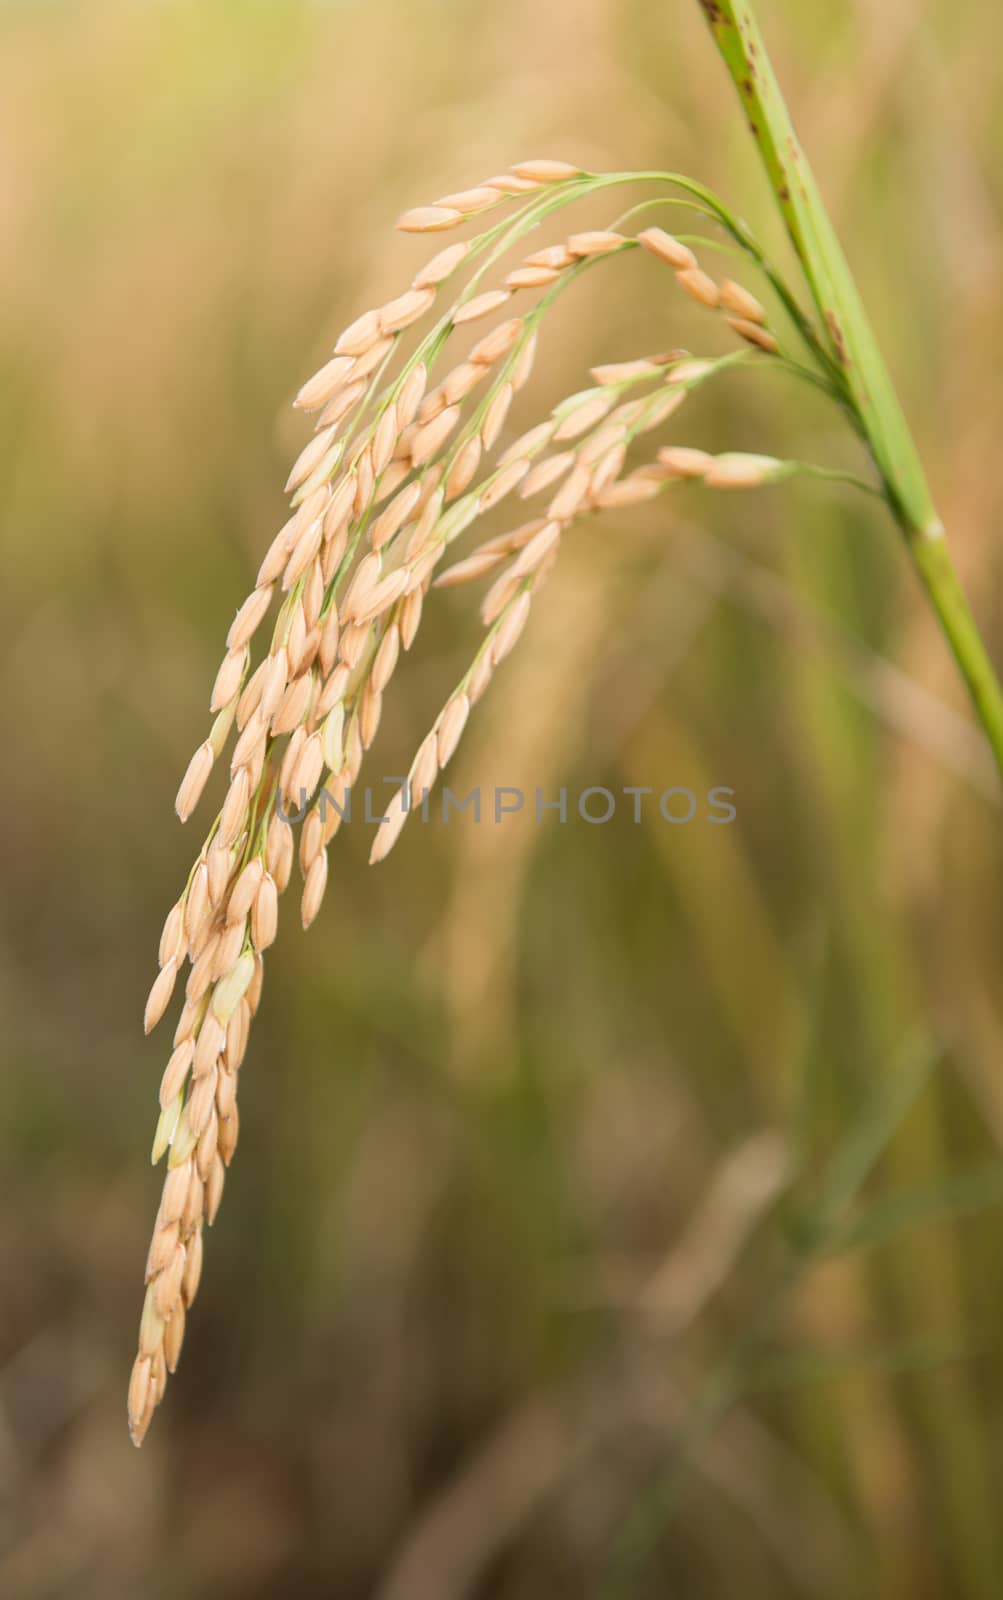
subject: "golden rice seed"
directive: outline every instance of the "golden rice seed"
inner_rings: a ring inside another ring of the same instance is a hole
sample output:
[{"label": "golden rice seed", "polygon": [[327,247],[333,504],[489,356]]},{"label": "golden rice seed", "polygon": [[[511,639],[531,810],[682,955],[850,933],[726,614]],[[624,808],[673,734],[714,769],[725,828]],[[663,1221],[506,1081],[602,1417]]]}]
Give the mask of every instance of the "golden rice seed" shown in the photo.
[{"label": "golden rice seed", "polygon": [[267,737],[268,727],[268,720],[258,710],[253,713],[236,742],[231,759],[230,768],[231,776],[239,768],[251,762],[257,748]]},{"label": "golden rice seed", "polygon": [[445,551],[445,545],[441,543],[434,543],[422,553],[412,560],[404,571],[406,575],[406,594],[421,589],[431,575]]},{"label": "golden rice seed", "polygon": [[678,271],[692,270],[697,267],[697,260],[692,250],[661,228],[650,228],[638,234],[638,241],[642,246]]},{"label": "golden rice seed", "polygon": [[557,453],[544,459],[531,468],[519,488],[520,497],[526,499],[551,486],[570,470],[576,459],[574,452],[569,451]]},{"label": "golden rice seed", "polygon": [[375,343],[363,354],[357,359],[355,367],[355,375],[360,379],[366,379],[380,366],[391,352],[394,346],[394,336],[390,335],[382,338]]},{"label": "golden rice seed", "polygon": [[467,696],[472,706],[478,702],[487,688],[493,674],[493,664],[490,651],[486,649],[476,660],[467,681]]},{"label": "golden rice seed", "polygon": [[338,531],[322,546],[321,565],[321,575],[325,586],[330,584],[341,564],[347,548],[349,532],[349,518],[346,517]]},{"label": "golden rice seed", "polygon": [[581,176],[581,169],[567,162],[549,159],[535,159],[512,165],[511,169],[517,176],[540,184],[561,183]]},{"label": "golden rice seed", "polygon": [[236,879],[226,910],[226,922],[231,925],[240,922],[248,915],[264,873],[264,864],[260,856],[255,856],[244,868]]},{"label": "golden rice seed", "polygon": [[408,784],[412,806],[420,804],[423,796],[433,788],[438,775],[438,730],[434,727],[422,742],[412,762],[408,776]]},{"label": "golden rice seed", "polygon": [[465,693],[459,692],[451,697],[439,719],[437,731],[437,761],[440,769],[444,769],[453,755],[461,737],[469,715],[470,705]]},{"label": "golden rice seed", "polygon": [[535,331],[525,343],[516,358],[511,370],[510,379],[514,390],[518,392],[528,380],[533,368],[538,342],[538,337]]},{"label": "golden rice seed", "polygon": [[444,488],[435,491],[427,500],[407,544],[405,553],[408,560],[422,553],[427,546],[442,512],[445,496]]},{"label": "golden rice seed", "polygon": [[687,294],[697,302],[711,308],[716,308],[719,303],[719,291],[715,280],[697,266],[676,272],[677,281]]},{"label": "golden rice seed", "polygon": [[421,495],[421,486],[417,482],[413,482],[400,491],[373,523],[370,536],[372,549],[379,550],[394,537],[413,514]]},{"label": "golden rice seed", "polygon": [[373,467],[371,447],[367,446],[361,453],[355,465],[356,477],[356,489],[354,503],[355,516],[360,517],[367,508],[371,500],[375,484],[375,473]]},{"label": "golden rice seed", "polygon": [[361,767],[363,756],[363,751],[357,718],[353,718],[349,724],[346,740],[346,756],[343,772],[346,776],[346,782],[348,786],[354,785]]},{"label": "golden rice seed", "polygon": [[475,476],[480,462],[482,446],[479,436],[475,434],[462,445],[446,474],[445,483],[445,498],[448,503],[464,492]]},{"label": "golden rice seed", "polygon": [[304,618],[300,640],[294,650],[292,636],[287,642],[287,649],[289,653],[290,675],[295,678],[306,673],[315,659],[320,642],[321,632],[319,626],[308,626]]},{"label": "golden rice seed", "polygon": [[638,420],[636,431],[640,433],[651,431],[667,421],[686,401],[686,392],[677,388],[665,391],[650,401],[645,403],[643,414]]},{"label": "golden rice seed", "polygon": [[226,1028],[225,1062],[228,1071],[236,1073],[243,1061],[249,1039],[251,1015],[248,999],[245,995]]},{"label": "golden rice seed", "polygon": [[384,503],[407,479],[411,470],[410,463],[402,459],[393,459],[390,463],[382,472],[379,479],[374,497],[374,504],[378,505]]},{"label": "golden rice seed", "polygon": [[671,476],[683,479],[701,479],[714,461],[714,457],[703,450],[674,446],[662,448],[658,452],[658,461],[670,469]]},{"label": "golden rice seed", "polygon": [[239,1135],[239,1112],[238,1107],[235,1103],[227,1120],[219,1122],[218,1131],[218,1152],[225,1165],[229,1166],[236,1149]]},{"label": "golden rice seed", "polygon": [[[439,415],[446,408],[447,402],[444,384],[440,384],[430,391],[423,400],[419,408],[417,416],[418,427],[423,426]],[[408,458],[413,447],[414,435],[412,435],[408,448]]]},{"label": "golden rice seed", "polygon": [[523,548],[509,574],[513,577],[522,577],[533,573],[542,563],[544,559],[559,542],[563,525],[559,521],[553,520],[546,523]]},{"label": "golden rice seed", "polygon": [[271,725],[273,735],[277,736],[289,732],[298,727],[307,715],[313,687],[313,679],[311,674],[304,674],[289,683],[273,716]]},{"label": "golden rice seed", "polygon": [[502,467],[480,495],[479,507],[481,512],[487,512],[497,504],[519,484],[529,471],[531,465],[527,459],[511,461]]},{"label": "golden rice seed", "polygon": [[415,435],[412,445],[411,457],[415,466],[419,466],[431,460],[459,422],[461,413],[459,406],[454,405],[448,407],[430,422],[419,428]]},{"label": "golden rice seed", "polygon": [[481,364],[468,360],[460,363],[448,373],[437,391],[438,402],[435,408],[426,415],[419,414],[422,422],[428,421],[448,405],[456,404],[466,398],[487,375],[487,367]]},{"label": "golden rice seed", "polygon": [[427,370],[424,363],[419,362],[408,373],[401,387],[397,402],[397,412],[398,424],[401,429],[413,420],[416,415],[427,385]]},{"label": "golden rice seed", "polygon": [[323,822],[319,811],[314,807],[307,817],[301,829],[299,843],[299,857],[300,869],[304,877],[308,874],[309,868],[322,846]]},{"label": "golden rice seed", "polygon": [[347,380],[354,364],[353,358],[346,356],[336,356],[319,369],[300,389],[293,403],[295,408],[311,411],[321,408]]},{"label": "golden rice seed", "polygon": [[777,353],[780,345],[774,335],[754,322],[743,318],[728,317],[726,321],[733,331],[747,342],[769,353]]},{"label": "golden rice seed", "polygon": [[151,1362],[151,1392],[148,1402],[148,1406],[152,1400],[151,1411],[160,1403],[166,1390],[167,1376],[166,1363],[162,1346],[155,1353]]},{"label": "golden rice seed", "polygon": [[576,463],[560,487],[548,506],[548,518],[564,521],[574,515],[580,508],[590,488],[590,476],[588,468]]},{"label": "golden rice seed", "polygon": [[382,557],[378,551],[370,551],[361,560],[353,575],[340,608],[343,620],[351,621],[355,619],[359,609],[379,581],[382,567]]},{"label": "golden rice seed", "polygon": [[735,452],[717,456],[704,473],[704,481],[708,486],[723,489],[743,489],[759,487],[775,477],[784,464],[775,457]]},{"label": "golden rice seed", "polygon": [[511,382],[505,382],[500,387],[486,409],[480,432],[484,448],[490,450],[501,433],[512,401],[514,391]]},{"label": "golden rice seed", "polygon": [[319,732],[311,735],[304,744],[292,775],[291,786],[294,796],[299,800],[302,796],[307,800],[311,799],[319,782],[324,766],[321,736]]},{"label": "golden rice seed", "polygon": [[191,1001],[199,1001],[207,992],[212,980],[212,974],[218,943],[218,933],[213,933],[194,962],[186,984],[186,998]]},{"label": "golden rice seed", "polygon": [[612,231],[592,230],[571,235],[567,241],[567,248],[575,258],[587,258],[609,253],[620,248],[626,241],[623,235]]},{"label": "golden rice seed", "polygon": [[215,838],[206,856],[207,883],[209,900],[212,906],[218,905],[224,896],[233,869],[234,859],[230,849],[221,846]]},{"label": "golden rice seed", "polygon": [[378,478],[391,462],[399,433],[396,405],[391,402],[383,411],[378,422],[371,447],[371,458],[374,475]]},{"label": "golden rice seed", "polygon": [[264,682],[271,658],[266,656],[251,676],[237,700],[235,720],[239,730],[243,731],[248,721],[260,704]]},{"label": "golden rice seed", "polygon": [[288,592],[303,575],[316,557],[320,549],[323,533],[323,523],[321,518],[316,518],[302,533],[285,567],[281,585],[283,592]]},{"label": "golden rice seed", "polygon": [[627,452],[625,443],[621,442],[611,446],[599,460],[592,471],[590,494],[594,496],[600,493],[619,476],[624,466]]},{"label": "golden rice seed", "polygon": [[128,1392],[127,1407],[130,1424],[135,1428],[139,1425],[145,1414],[150,1385],[151,1363],[149,1358],[137,1355],[132,1368]]},{"label": "golden rice seed", "polygon": [[170,1221],[162,1220],[159,1211],[148,1253],[144,1275],[144,1282],[149,1283],[171,1260],[179,1243],[180,1233],[177,1219]]},{"label": "golden rice seed", "polygon": [[714,371],[715,362],[700,358],[681,360],[673,365],[667,375],[666,382],[672,385],[690,385],[700,382]]},{"label": "golden rice seed", "polygon": [[151,1359],[161,1343],[164,1329],[164,1320],[155,1307],[153,1283],[147,1288],[140,1325],[139,1338],[139,1351],[141,1356]]},{"label": "golden rice seed", "polygon": [[443,231],[456,225],[464,220],[462,212],[451,207],[426,206],[414,208],[406,212],[398,219],[396,226],[398,230],[407,232],[420,233]]},{"label": "golden rice seed", "polygon": [[194,1234],[200,1227],[203,1215],[204,1199],[204,1186],[195,1166],[194,1158],[190,1157],[188,1164],[190,1171],[190,1178],[185,1199],[184,1208],[180,1220],[181,1235],[190,1249],[190,1241]]},{"label": "golden rice seed", "polygon": [[211,1227],[214,1222],[221,1202],[225,1180],[225,1166],[221,1157],[217,1155],[213,1162],[206,1184],[206,1220]]},{"label": "golden rice seed", "polygon": [[378,310],[369,310],[354,321],[341,333],[334,347],[335,355],[363,356],[382,336]]},{"label": "golden rice seed", "polygon": [[169,1166],[164,1183],[158,1215],[158,1220],[161,1225],[177,1222],[182,1218],[192,1174],[192,1166],[190,1162],[176,1164]]},{"label": "golden rice seed", "polygon": [[226,925],[217,945],[212,970],[212,980],[217,983],[230,973],[242,950],[246,934],[246,916],[234,923]]},{"label": "golden rice seed", "polygon": [[277,934],[278,898],[276,882],[269,872],[262,877],[251,913],[251,927],[252,941],[256,950],[261,951],[271,946]]},{"label": "golden rice seed", "polygon": [[287,562],[290,551],[289,537],[285,526],[274,538],[259,568],[256,580],[256,588],[272,584],[281,574]]},{"label": "golden rice seed", "polygon": [[246,767],[240,767],[233,777],[220,814],[217,835],[221,845],[230,845],[235,842],[245,823],[250,795],[249,773]]},{"label": "golden rice seed", "polygon": [[209,1073],[195,1081],[187,1102],[187,1113],[189,1125],[196,1137],[201,1137],[214,1106],[218,1069],[214,1066]]},{"label": "golden rice seed", "polygon": [[320,642],[318,648],[318,663],[322,677],[327,678],[337,662],[340,637],[340,619],[336,607],[333,603],[321,625]]},{"label": "golden rice seed", "polygon": [[186,822],[198,803],[212,769],[214,758],[213,748],[209,741],[205,741],[195,752],[182,779],[175,801],[176,812],[182,822]]},{"label": "golden rice seed", "polygon": [[370,626],[368,622],[352,621],[342,629],[339,651],[342,662],[352,671],[359,666],[371,637]]},{"label": "golden rice seed", "polygon": [[207,741],[213,750],[214,757],[218,757],[224,749],[232,729],[237,703],[236,694],[232,701],[218,713],[212,725]]},{"label": "golden rice seed", "polygon": [[503,194],[521,194],[533,192],[540,187],[539,181],[517,176],[512,173],[507,173],[484,180],[490,186],[497,189]]},{"label": "golden rice seed", "polygon": [[655,497],[659,491],[659,485],[656,481],[632,475],[611,484],[596,497],[596,504],[603,508],[615,508],[631,506]]},{"label": "golden rice seed", "polygon": [[512,290],[529,289],[547,287],[556,281],[560,275],[557,269],[535,266],[522,266],[509,272],[505,279],[506,287]]},{"label": "golden rice seed", "polygon": [[493,667],[499,665],[513,649],[525,627],[530,609],[531,597],[529,591],[524,591],[507,610],[491,643],[490,650],[490,658]]},{"label": "golden rice seed", "polygon": [[369,856],[369,864],[374,865],[386,858],[399,836],[407,819],[408,813],[405,791],[402,786],[393,796],[378,827]]},{"label": "golden rice seed", "polygon": [[206,863],[202,859],[193,873],[185,904],[184,926],[189,947],[192,943],[209,909],[209,883]]},{"label": "golden rice seed", "polygon": [[606,425],[596,430],[577,450],[577,458],[580,464],[590,466],[604,457],[610,448],[624,441],[626,429],[620,421],[610,420]]},{"label": "golden rice seed", "polygon": [[190,1307],[196,1296],[201,1275],[203,1247],[202,1240],[202,1231],[199,1226],[192,1234],[187,1249],[185,1269],[182,1281],[182,1295],[186,1307]]},{"label": "golden rice seed", "polygon": [[307,480],[312,472],[322,460],[335,438],[337,430],[335,425],[329,425],[314,435],[304,447],[295,461],[284,486],[284,492],[288,493]]},{"label": "golden rice seed", "polygon": [[192,1037],[201,1019],[204,1009],[204,1005],[201,1001],[197,1002],[186,1000],[176,1027],[173,1042],[175,1046]]},{"label": "golden rice seed", "polygon": [[171,958],[180,956],[184,946],[184,909],[182,901],[178,901],[169,912],[163,926],[158,949],[158,963],[161,967]]},{"label": "golden rice seed", "polygon": [[435,202],[437,206],[451,208],[469,215],[498,203],[502,197],[498,189],[489,185],[482,185],[442,197]]},{"label": "golden rice seed", "polygon": [[418,511],[423,513],[428,505],[436,500],[445,471],[445,466],[443,462],[437,462],[425,470],[421,480],[423,487],[422,497],[418,504]]},{"label": "golden rice seed", "polygon": [[720,302],[722,307],[739,318],[758,324],[764,324],[767,314],[758,299],[742,286],[733,280],[727,279],[720,286]]},{"label": "golden rice seed", "polygon": [[225,1044],[225,1025],[211,1009],[205,1017],[197,1038],[192,1063],[192,1079],[197,1079],[212,1071]]},{"label": "golden rice seed", "polygon": [[218,1143],[219,1123],[214,1104],[210,1111],[205,1125],[198,1139],[195,1151],[196,1167],[203,1182],[206,1183],[215,1156]]},{"label": "golden rice seed", "polygon": [[565,244],[555,244],[541,249],[527,256],[523,264],[528,266],[560,271],[573,264],[576,258]]},{"label": "golden rice seed", "polygon": [[548,443],[553,433],[553,422],[549,419],[532,428],[518,438],[499,455],[498,462],[499,466],[505,466],[512,460],[525,459],[527,463]]},{"label": "golden rice seed", "polygon": [[288,678],[288,657],[285,647],[281,646],[274,654],[265,658],[260,701],[260,708],[265,716],[271,718],[283,698]]},{"label": "golden rice seed", "polygon": [[161,1019],[169,1003],[176,981],[178,965],[176,957],[171,957],[160,970],[150,990],[144,1012],[144,1032],[148,1034]]},{"label": "golden rice seed", "polygon": [[400,598],[414,577],[412,571],[405,567],[392,572],[372,589],[364,601],[358,617],[359,623],[369,623],[381,616]]},{"label": "golden rice seed", "polygon": [[176,1372],[183,1343],[185,1327],[185,1308],[183,1300],[179,1300],[175,1305],[169,1322],[165,1330],[163,1348],[168,1371],[172,1374]]},{"label": "golden rice seed", "polygon": [[480,578],[494,571],[505,558],[504,554],[475,552],[470,556],[449,567],[435,579],[434,588],[452,588]]},{"label": "golden rice seed", "polygon": [[324,538],[330,538],[339,532],[344,521],[350,514],[353,506],[356,487],[353,474],[349,472],[339,479],[325,507],[322,520]]},{"label": "golden rice seed", "polygon": [[178,1244],[169,1263],[154,1281],[154,1305],[159,1315],[167,1322],[170,1318],[175,1305],[179,1299],[184,1269],[186,1253],[184,1245]]},{"label": "golden rice seed", "polygon": [[506,289],[497,289],[483,292],[457,307],[452,316],[453,326],[461,326],[490,314],[506,303],[510,298],[510,291]]},{"label": "golden rice seed", "polygon": [[273,592],[273,585],[266,585],[254,590],[239,609],[227,635],[227,647],[232,652],[239,650],[248,643],[263,619],[269,608]]},{"label": "golden rice seed", "polygon": [[362,695],[359,711],[359,728],[364,749],[369,750],[376,736],[381,718],[383,701],[382,694],[374,690],[370,680],[366,685]]},{"label": "golden rice seed", "polygon": [[401,643],[405,651],[410,649],[419,628],[423,604],[423,596],[419,587],[406,594],[401,603],[399,614],[399,623]]},{"label": "golden rice seed", "polygon": [[360,377],[347,384],[335,393],[324,408],[318,420],[318,426],[338,425],[344,422],[364,396],[367,386],[365,379]]},{"label": "golden rice seed", "polygon": [[326,717],[344,696],[350,675],[350,669],[347,663],[340,661],[334,668],[327,679],[317,700],[315,708],[315,717],[319,720]]},{"label": "golden rice seed", "polygon": [[294,843],[291,829],[287,827],[284,846],[281,853],[270,870],[275,880],[277,889],[280,894],[284,892],[288,884],[291,874],[294,856]]},{"label": "golden rice seed", "polygon": [[168,1158],[168,1168],[187,1162],[194,1152],[197,1142],[197,1137],[191,1127],[188,1119],[186,1111],[183,1107],[172,1142]]},{"label": "golden rice seed", "polygon": [[572,440],[589,431],[606,417],[613,403],[612,396],[598,393],[595,397],[572,411],[560,421],[553,434],[554,442],[562,442]]},{"label": "golden rice seed", "polygon": [[243,646],[229,650],[223,659],[215,679],[210,699],[210,711],[215,713],[228,704],[238,690],[247,664],[247,648]]},{"label": "golden rice seed", "polygon": [[304,930],[308,929],[317,916],[326,890],[328,865],[326,851],[322,851],[311,865],[301,900],[301,919]]},{"label": "golden rice seed", "polygon": [[432,288],[417,288],[413,287],[383,306],[378,313],[380,330],[384,336],[400,332],[421,318],[433,305],[436,291]]},{"label": "golden rice seed", "polygon": [[194,1040],[189,1039],[184,1041],[173,1050],[162,1077],[159,1092],[159,1102],[162,1109],[166,1109],[183,1088],[192,1062],[195,1046]]},{"label": "golden rice seed", "polygon": [[478,548],[481,553],[494,553],[506,555],[524,547],[547,523],[547,517],[538,517],[530,520],[515,529],[506,532],[482,543]]},{"label": "golden rice seed", "polygon": [[468,363],[480,367],[489,366],[507,356],[517,343],[525,328],[525,320],[521,317],[512,317],[500,323],[473,346],[468,357]]},{"label": "golden rice seed", "polygon": [[412,286],[417,289],[435,287],[448,278],[464,259],[470,248],[469,242],[460,242],[449,246],[439,252],[417,273],[412,281]]},{"label": "golden rice seed", "polygon": [[[388,626],[375,655],[370,677],[375,690],[382,693],[393,674],[398,661],[400,649],[400,630],[396,622]],[[341,766],[340,749],[340,733],[339,736],[339,760],[327,762],[334,771]],[[325,755],[327,755],[327,745],[325,741]]]}]

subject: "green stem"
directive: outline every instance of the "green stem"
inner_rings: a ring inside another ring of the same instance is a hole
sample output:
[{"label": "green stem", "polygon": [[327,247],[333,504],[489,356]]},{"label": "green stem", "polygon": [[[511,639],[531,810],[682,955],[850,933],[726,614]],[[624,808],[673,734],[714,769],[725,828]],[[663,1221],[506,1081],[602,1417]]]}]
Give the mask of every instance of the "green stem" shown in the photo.
[{"label": "green stem", "polygon": [[918,453],[851,272],[797,136],[749,0],[699,0],[717,44],[738,91],[779,206],[821,318],[828,345],[883,480],[891,507],[906,540],[913,562],[966,683],[974,706],[1003,775],[1003,692],[955,572]]}]

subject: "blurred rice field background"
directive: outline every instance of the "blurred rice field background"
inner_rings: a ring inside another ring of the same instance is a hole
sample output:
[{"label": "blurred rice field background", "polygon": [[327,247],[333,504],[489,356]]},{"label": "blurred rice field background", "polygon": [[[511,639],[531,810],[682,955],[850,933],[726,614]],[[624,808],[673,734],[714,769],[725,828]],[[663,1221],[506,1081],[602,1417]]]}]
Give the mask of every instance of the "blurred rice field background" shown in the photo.
[{"label": "blurred rice field background", "polygon": [[[713,184],[784,251],[742,119],[693,1],[569,0],[487,7],[451,0],[8,1],[0,10],[0,682],[8,720],[3,792],[0,988],[5,1064],[0,1252],[0,1592],[10,1600],[302,1596],[416,1600],[551,1600],[557,1596],[995,1600],[1003,1591],[999,1498],[1003,1459],[1003,1044],[1000,798],[947,657],[880,506],[818,485],[715,498],[699,490],[591,522],[574,538],[450,768],[454,787],[569,789],[570,821],[412,826],[386,866],[367,870],[368,828],[341,831],[325,911],[307,938],[287,915],[243,1074],[243,1127],[177,1381],[140,1456],[126,1435],[124,1398],[158,1181],[147,1160],[165,1043],[140,1031],[159,930],[201,839],[173,818],[175,785],[199,738],[226,626],[284,512],[279,488],[305,430],[288,403],[346,321],[404,285],[428,247],[392,231],[399,211],[533,155],[601,168],[677,168]],[[826,8],[763,0],[760,18],[900,386],[989,647],[1000,660],[1003,83],[997,21],[978,0],[843,0]],[[720,331],[642,261],[591,274],[561,303],[512,426],[518,432],[599,362],[670,346],[723,349]],[[854,462],[830,415],[776,377],[739,375],[694,406],[676,442]],[[479,626],[466,594],[441,595],[391,696],[372,770],[398,773],[469,658]],[[669,827],[653,805],[593,827],[575,817],[574,797],[591,785],[735,789],[735,825]]]}]

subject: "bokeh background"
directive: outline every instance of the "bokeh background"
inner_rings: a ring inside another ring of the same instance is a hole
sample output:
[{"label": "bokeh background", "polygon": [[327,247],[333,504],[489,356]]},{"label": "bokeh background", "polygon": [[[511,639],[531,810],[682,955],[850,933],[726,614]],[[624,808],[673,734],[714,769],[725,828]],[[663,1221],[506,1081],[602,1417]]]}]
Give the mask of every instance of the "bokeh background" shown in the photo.
[{"label": "bokeh background", "polygon": [[[1003,1454],[1003,1046],[1000,797],[946,655],[880,505],[817,485],[714,499],[700,491],[590,524],[569,545],[519,648],[470,722],[454,785],[589,786],[734,787],[736,824],[608,823],[411,826],[386,866],[367,870],[368,829],[342,830],[324,914],[305,938],[289,905],[242,1078],[242,1132],[178,1376],[139,1456],[126,1436],[124,1399],[159,1180],[147,1160],[166,1041],[139,1026],[160,928],[202,836],[173,817],[175,784],[199,738],[224,632],[284,511],[280,484],[305,431],[288,402],[346,321],[406,283],[426,248],[392,231],[398,211],[535,154],[602,168],[676,167],[720,188],[787,258],[742,120],[693,0],[565,0],[486,7],[459,0],[7,1],[0,9],[0,687],[6,708],[0,841],[0,995],[4,1064],[0,1233],[0,1590],[9,1600],[302,1596],[524,1600],[580,1595],[985,1600],[1003,1593],[999,1500]],[[764,0],[760,18],[904,397],[982,627],[1003,661],[999,583],[1003,89],[996,23],[981,0],[842,0],[824,8]],[[675,345],[722,350],[720,328],[676,296],[663,272],[635,260],[587,276],[557,311],[513,428],[585,380],[589,364]],[[694,405],[677,440],[855,464],[834,417],[782,379],[739,375]],[[398,772],[463,669],[479,632],[471,595],[439,597],[389,698],[375,766]]]}]

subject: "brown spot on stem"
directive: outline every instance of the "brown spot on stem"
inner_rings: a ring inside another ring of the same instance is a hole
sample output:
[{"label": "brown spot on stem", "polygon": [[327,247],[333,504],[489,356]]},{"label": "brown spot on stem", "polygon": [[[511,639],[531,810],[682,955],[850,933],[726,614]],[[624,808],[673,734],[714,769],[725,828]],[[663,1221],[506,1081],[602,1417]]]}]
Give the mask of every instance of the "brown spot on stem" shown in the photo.
[{"label": "brown spot on stem", "polygon": [[845,367],[849,365],[849,358],[842,329],[834,311],[830,309],[826,313],[826,321],[839,364]]},{"label": "brown spot on stem", "polygon": [[747,97],[751,97],[754,93],[754,85],[751,77],[747,76],[741,81],[741,89],[743,94]]},{"label": "brown spot on stem", "polygon": [[783,204],[789,203],[791,199],[791,193],[786,181],[778,188],[778,197]]},{"label": "brown spot on stem", "polygon": [[712,28],[724,25],[724,19],[720,4],[715,0],[699,0],[702,6],[709,22]]}]

